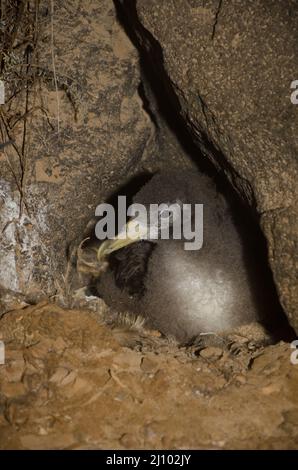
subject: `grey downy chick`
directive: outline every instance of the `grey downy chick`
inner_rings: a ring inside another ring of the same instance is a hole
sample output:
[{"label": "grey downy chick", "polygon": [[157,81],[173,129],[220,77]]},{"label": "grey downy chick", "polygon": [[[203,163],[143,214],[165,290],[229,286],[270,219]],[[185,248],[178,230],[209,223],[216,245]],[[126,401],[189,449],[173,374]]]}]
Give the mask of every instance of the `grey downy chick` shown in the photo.
[{"label": "grey downy chick", "polygon": [[117,240],[103,242],[100,251],[101,258],[109,252],[110,268],[100,278],[97,285],[99,294],[110,305],[119,311],[131,311],[144,317],[149,327],[156,329],[169,336],[174,336],[178,341],[185,342],[202,333],[214,333],[226,331],[251,322],[262,320],[264,313],[258,300],[260,296],[255,292],[258,273],[256,269],[249,265],[248,260],[256,258],[253,252],[247,254],[248,249],[232,216],[229,205],[223,195],[217,191],[213,180],[198,172],[172,170],[156,174],[134,197],[134,202],[146,205],[166,203],[191,204],[203,204],[203,247],[198,250],[185,250],[185,239],[177,240],[144,240],[141,235],[139,239],[131,241],[118,251]]}]

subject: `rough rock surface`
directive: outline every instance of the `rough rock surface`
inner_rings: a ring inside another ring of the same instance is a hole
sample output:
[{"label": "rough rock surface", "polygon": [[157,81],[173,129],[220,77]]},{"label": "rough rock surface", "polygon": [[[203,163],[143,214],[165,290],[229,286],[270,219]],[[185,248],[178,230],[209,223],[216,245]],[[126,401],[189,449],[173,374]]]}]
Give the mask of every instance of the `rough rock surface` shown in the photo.
[{"label": "rough rock surface", "polygon": [[289,344],[281,343],[252,353],[243,348],[236,356],[218,347],[207,347],[199,353],[195,348],[180,348],[157,335],[157,331],[110,329],[101,322],[102,316],[82,310],[64,310],[53,304],[43,304],[11,312],[0,319],[0,339],[5,343],[5,364],[0,366],[0,449],[180,449],[295,449],[298,445],[298,365],[291,364],[290,357],[293,352]]},{"label": "rough rock surface", "polygon": [[[15,140],[15,146],[8,145],[0,149],[0,229],[1,235],[0,258],[0,287],[2,312],[12,307],[15,299],[33,300],[63,292],[65,285],[66,252],[70,243],[82,234],[86,224],[94,214],[95,207],[115,186],[134,173],[137,165],[147,152],[154,151],[154,133],[151,121],[143,106],[138,90],[140,77],[138,53],[117,21],[115,9],[112,0],[74,3],[70,1],[54,1],[54,14],[51,21],[50,2],[39,2],[39,10],[37,14],[38,34],[38,43],[33,55],[28,57],[22,47],[15,50],[22,52],[7,55],[9,64],[6,86],[7,103],[1,107],[1,129],[3,141]],[[28,87],[23,88],[10,99],[15,90],[15,82],[17,75],[25,74],[22,83]],[[21,44],[26,32],[20,30],[15,40]],[[29,61],[30,65],[24,72],[23,61]]]},{"label": "rough rock surface", "polygon": [[260,223],[268,242],[269,259],[281,301],[293,326],[298,330],[297,253],[297,147],[298,107],[290,102],[292,80],[296,79],[297,67],[298,9],[296,0],[269,2],[258,0],[244,2],[219,0],[151,0],[120,0],[117,5],[124,8],[128,23],[134,30],[139,43],[162,81],[176,111],[181,114],[193,138],[204,153],[217,167],[222,169],[240,195],[260,217]]}]

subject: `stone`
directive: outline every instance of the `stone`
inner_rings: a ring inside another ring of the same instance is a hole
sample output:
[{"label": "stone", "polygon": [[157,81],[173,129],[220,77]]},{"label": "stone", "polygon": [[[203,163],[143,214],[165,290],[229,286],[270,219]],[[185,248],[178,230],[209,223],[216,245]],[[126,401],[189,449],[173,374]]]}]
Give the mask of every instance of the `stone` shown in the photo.
[{"label": "stone", "polygon": [[24,395],[26,391],[24,384],[20,382],[4,382],[1,386],[1,391],[7,398],[19,396]]},{"label": "stone", "polygon": [[[94,214],[96,206],[105,199],[116,186],[134,174],[140,161],[153,146],[148,144],[154,139],[153,127],[139,94],[140,74],[137,51],[117,21],[114,5],[110,0],[76,5],[69,1],[54,5],[53,28],[53,39],[51,35],[51,19],[47,2],[42,1],[39,7],[42,12],[40,27],[40,38],[37,45],[39,63],[28,70],[30,86],[28,107],[33,110],[26,122],[28,132],[24,138],[24,119],[20,119],[10,132],[10,138],[15,141],[15,146],[7,145],[0,152],[0,230],[2,234],[0,250],[1,267],[0,272],[0,313],[24,305],[25,300],[32,302],[54,294],[63,297],[67,289],[67,254],[75,244],[83,239],[83,233]],[[14,121],[26,105],[26,90],[24,86],[19,94],[1,108],[7,121]],[[6,96],[15,93],[12,77],[7,75]],[[21,56],[17,59],[23,64],[23,49],[19,48]],[[22,43],[22,30],[19,30],[18,42]],[[17,77],[18,71],[16,66],[13,70]],[[22,151],[24,139],[26,150]],[[55,65],[52,59],[52,51],[55,58]]]},{"label": "stone", "polygon": [[219,359],[221,358],[223,354],[223,350],[219,348],[215,347],[207,347],[200,351],[200,355],[202,358],[214,361]]}]

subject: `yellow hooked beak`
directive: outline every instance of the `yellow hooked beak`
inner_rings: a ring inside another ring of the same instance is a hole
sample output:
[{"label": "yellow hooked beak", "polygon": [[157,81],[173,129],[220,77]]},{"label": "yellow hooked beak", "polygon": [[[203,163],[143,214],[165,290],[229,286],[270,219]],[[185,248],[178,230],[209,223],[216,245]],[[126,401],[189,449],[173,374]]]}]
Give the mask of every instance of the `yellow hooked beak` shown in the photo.
[{"label": "yellow hooked beak", "polygon": [[111,253],[143,239],[144,239],[147,233],[147,227],[142,226],[136,223],[134,219],[133,219],[128,222],[120,232],[112,239],[108,239],[102,242],[100,246],[97,251],[97,257],[98,261],[102,261],[106,259]]}]

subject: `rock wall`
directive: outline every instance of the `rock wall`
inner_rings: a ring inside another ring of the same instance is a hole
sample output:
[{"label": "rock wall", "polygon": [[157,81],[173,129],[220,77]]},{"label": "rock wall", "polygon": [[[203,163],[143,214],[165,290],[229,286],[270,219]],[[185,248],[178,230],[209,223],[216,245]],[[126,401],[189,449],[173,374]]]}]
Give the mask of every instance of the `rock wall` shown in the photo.
[{"label": "rock wall", "polygon": [[[6,92],[6,104],[1,107],[1,129],[3,141],[15,140],[15,144],[9,144],[0,150],[0,277],[1,311],[14,307],[16,299],[34,301],[43,296],[53,296],[64,291],[68,248],[72,241],[82,234],[84,227],[93,215],[96,205],[120,182],[134,173],[138,164],[154,146],[154,130],[139,94],[140,74],[138,53],[117,21],[114,5],[111,0],[76,3],[69,1],[54,2],[54,11],[50,10],[50,2],[42,1],[37,12],[36,34],[38,38],[34,51],[21,48],[15,53],[7,52],[7,65],[4,77]],[[20,43],[29,32],[24,26],[19,28],[15,41]],[[16,76],[24,73],[21,90]],[[22,65],[25,59],[29,64],[25,71]]]}]

